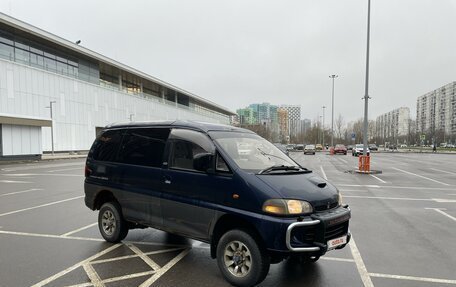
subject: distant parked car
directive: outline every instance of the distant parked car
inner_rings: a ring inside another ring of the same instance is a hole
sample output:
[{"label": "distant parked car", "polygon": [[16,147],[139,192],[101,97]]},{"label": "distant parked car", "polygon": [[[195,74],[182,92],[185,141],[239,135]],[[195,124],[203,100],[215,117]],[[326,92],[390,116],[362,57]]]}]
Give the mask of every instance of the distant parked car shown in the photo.
[{"label": "distant parked car", "polygon": [[[364,145],[362,144],[356,144],[354,148],[352,150],[352,156],[356,156],[363,155],[364,149]],[[369,156],[370,155],[370,151],[368,147],[367,148],[367,156]]]},{"label": "distant parked car", "polygon": [[406,144],[402,144],[401,143],[400,148],[407,148],[408,146]]},{"label": "distant parked car", "polygon": [[323,146],[320,144],[316,144],[315,147],[316,150],[319,151],[323,150]]},{"label": "distant parked car", "polygon": [[368,145],[370,150],[373,151],[378,151],[378,146],[377,148],[376,144],[370,144]]},{"label": "distant parked car", "polygon": [[306,145],[304,148],[304,154],[311,154],[315,155],[316,148],[315,145],[311,144],[312,145]]},{"label": "distant parked car", "polygon": [[289,151],[293,151],[295,146],[294,144],[289,144],[287,145],[286,146],[286,150]]},{"label": "distant parked car", "polygon": [[283,145],[279,143],[274,143],[274,144],[277,148],[288,156],[289,154],[289,152],[285,145]]},{"label": "distant parked car", "polygon": [[346,149],[345,145],[341,144],[336,144],[335,148],[334,149],[334,153],[337,154],[342,154],[346,155],[347,153],[347,147]]},{"label": "distant parked car", "polygon": [[351,150],[349,151],[353,150],[354,146],[352,145],[348,145],[347,148],[347,150]]},{"label": "distant parked car", "polygon": [[295,146],[295,150],[298,151],[303,151],[304,149],[304,145],[302,144],[298,144]]}]

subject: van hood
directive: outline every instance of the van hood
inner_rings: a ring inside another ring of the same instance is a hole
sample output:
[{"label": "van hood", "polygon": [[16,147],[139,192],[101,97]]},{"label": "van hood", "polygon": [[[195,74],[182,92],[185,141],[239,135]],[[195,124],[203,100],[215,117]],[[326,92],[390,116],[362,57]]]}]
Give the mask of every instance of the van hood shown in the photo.
[{"label": "van hood", "polygon": [[315,210],[326,210],[329,204],[332,208],[338,201],[338,192],[337,188],[319,176],[314,173],[302,174],[304,173],[290,173],[286,174],[264,175],[266,174],[256,175],[259,179],[276,191],[283,199],[295,199],[307,201],[312,204]]}]

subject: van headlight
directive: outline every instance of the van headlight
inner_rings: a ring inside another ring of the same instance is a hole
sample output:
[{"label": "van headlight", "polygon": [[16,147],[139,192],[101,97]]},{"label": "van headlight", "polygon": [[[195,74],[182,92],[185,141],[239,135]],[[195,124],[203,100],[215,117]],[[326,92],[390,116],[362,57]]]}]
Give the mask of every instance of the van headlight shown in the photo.
[{"label": "van headlight", "polygon": [[343,205],[343,200],[342,195],[339,191],[338,194],[338,204],[339,206]]},{"label": "van headlight", "polygon": [[313,212],[313,209],[310,203],[306,201],[296,200],[290,199],[292,200],[282,199],[271,199],[266,201],[263,205],[263,211],[267,213],[278,215],[293,215],[308,214]]}]

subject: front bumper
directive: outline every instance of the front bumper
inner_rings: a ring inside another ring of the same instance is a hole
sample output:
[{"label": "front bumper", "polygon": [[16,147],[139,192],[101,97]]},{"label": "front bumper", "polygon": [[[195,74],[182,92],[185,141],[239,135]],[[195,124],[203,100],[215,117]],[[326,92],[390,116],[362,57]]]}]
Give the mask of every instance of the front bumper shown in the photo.
[{"label": "front bumper", "polygon": [[[325,254],[328,250],[327,241],[343,236],[347,236],[347,243],[351,240],[351,235],[348,228],[349,220],[351,216],[351,212],[348,206],[343,206],[329,211],[313,214],[312,214],[308,220],[299,220],[288,225],[286,229],[285,244],[289,252],[308,252],[321,255]],[[347,244],[345,244],[336,248],[337,250],[343,248]]]}]

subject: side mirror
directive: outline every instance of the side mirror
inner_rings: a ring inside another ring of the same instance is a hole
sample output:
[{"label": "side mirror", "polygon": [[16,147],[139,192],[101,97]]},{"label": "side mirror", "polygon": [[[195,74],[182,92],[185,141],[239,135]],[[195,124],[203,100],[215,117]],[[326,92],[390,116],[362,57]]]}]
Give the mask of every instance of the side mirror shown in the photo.
[{"label": "side mirror", "polygon": [[193,158],[193,168],[198,171],[208,172],[208,171],[212,170],[213,164],[213,155],[209,153],[198,153],[200,154],[196,154]]}]

